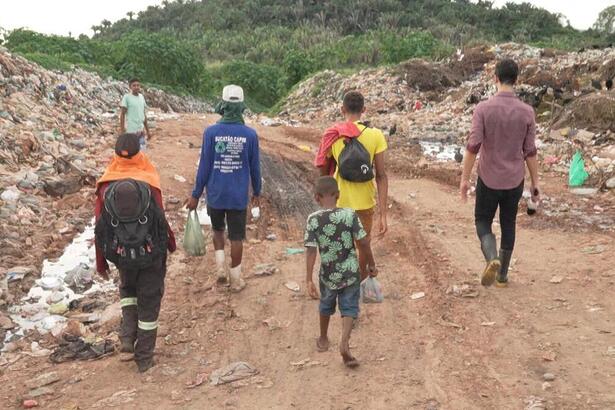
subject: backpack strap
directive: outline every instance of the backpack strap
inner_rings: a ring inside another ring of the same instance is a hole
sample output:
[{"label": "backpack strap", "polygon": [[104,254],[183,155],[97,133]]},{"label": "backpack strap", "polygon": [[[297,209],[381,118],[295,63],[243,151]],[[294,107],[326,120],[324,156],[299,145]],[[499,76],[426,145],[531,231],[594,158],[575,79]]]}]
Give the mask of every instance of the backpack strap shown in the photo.
[{"label": "backpack strap", "polygon": [[359,138],[368,127],[366,124],[360,122],[358,123],[362,125],[365,127],[361,131],[359,135],[355,137],[347,137],[349,136],[344,137],[344,141],[346,142],[350,139],[357,138]]}]

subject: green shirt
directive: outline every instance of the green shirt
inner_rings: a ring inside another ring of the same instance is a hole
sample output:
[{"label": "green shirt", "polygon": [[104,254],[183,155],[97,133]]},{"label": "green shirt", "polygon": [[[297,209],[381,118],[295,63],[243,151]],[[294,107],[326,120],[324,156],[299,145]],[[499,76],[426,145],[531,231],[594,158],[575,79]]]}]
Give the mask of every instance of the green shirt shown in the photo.
[{"label": "green shirt", "polygon": [[126,133],[137,133],[143,131],[145,118],[145,109],[148,107],[142,94],[136,96],[131,93],[128,93],[123,96],[120,106],[126,109]]},{"label": "green shirt", "polygon": [[360,281],[359,264],[355,247],[355,242],[366,237],[367,235],[357,215],[352,209],[344,208],[321,210],[310,215],[308,219],[304,243],[306,247],[318,247],[321,261],[320,274],[320,281],[331,290],[338,290],[355,284]]}]

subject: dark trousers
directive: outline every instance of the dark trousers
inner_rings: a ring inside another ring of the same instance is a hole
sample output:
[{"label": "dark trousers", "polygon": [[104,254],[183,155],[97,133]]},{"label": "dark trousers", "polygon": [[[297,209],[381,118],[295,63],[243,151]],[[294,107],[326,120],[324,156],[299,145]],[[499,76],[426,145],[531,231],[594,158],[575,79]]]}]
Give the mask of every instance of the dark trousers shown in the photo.
[{"label": "dark trousers", "polygon": [[120,338],[123,346],[134,345],[135,361],[143,361],[152,358],[155,346],[159,315],[164,288],[164,280],[166,272],[166,256],[156,261],[149,268],[130,270],[120,270],[120,302],[123,314]]},{"label": "dark trousers", "polygon": [[516,232],[516,218],[518,210],[518,205],[523,193],[523,189],[524,185],[523,180],[518,187],[508,190],[495,190],[486,186],[479,177],[476,188],[475,221],[476,228],[479,239],[488,234],[492,234],[492,223],[498,208],[500,212],[501,238],[500,248],[511,252],[514,248]]}]

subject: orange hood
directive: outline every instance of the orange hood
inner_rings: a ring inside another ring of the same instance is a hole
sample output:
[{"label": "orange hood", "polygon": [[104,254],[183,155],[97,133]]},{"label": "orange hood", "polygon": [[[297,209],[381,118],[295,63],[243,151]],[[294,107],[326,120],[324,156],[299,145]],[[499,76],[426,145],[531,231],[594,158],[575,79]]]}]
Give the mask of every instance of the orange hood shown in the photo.
[{"label": "orange hood", "polygon": [[141,152],[129,159],[121,157],[115,154],[111,162],[107,167],[102,177],[97,182],[97,190],[102,183],[111,182],[123,179],[130,178],[147,183],[151,186],[161,190],[160,177],[155,167],[143,153]]}]

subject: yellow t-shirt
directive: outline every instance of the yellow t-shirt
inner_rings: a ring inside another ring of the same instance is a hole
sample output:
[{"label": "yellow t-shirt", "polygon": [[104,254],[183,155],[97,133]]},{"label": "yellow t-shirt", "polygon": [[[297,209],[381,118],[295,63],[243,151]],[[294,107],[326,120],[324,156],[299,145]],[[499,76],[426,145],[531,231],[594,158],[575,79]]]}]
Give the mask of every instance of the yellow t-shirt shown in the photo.
[{"label": "yellow t-shirt", "polygon": [[[374,208],[376,204],[376,190],[375,181],[361,182],[352,182],[345,180],[340,176],[337,170],[335,175],[340,191],[340,195],[337,206],[341,208],[350,208],[356,211]],[[376,128],[369,128],[364,131],[365,126],[356,121],[357,126],[363,133],[357,138],[369,153],[373,164],[375,155],[384,152],[387,148],[387,142],[382,132]],[[343,137],[334,143],[331,149],[331,153],[337,164],[340,155],[345,145]]]}]

